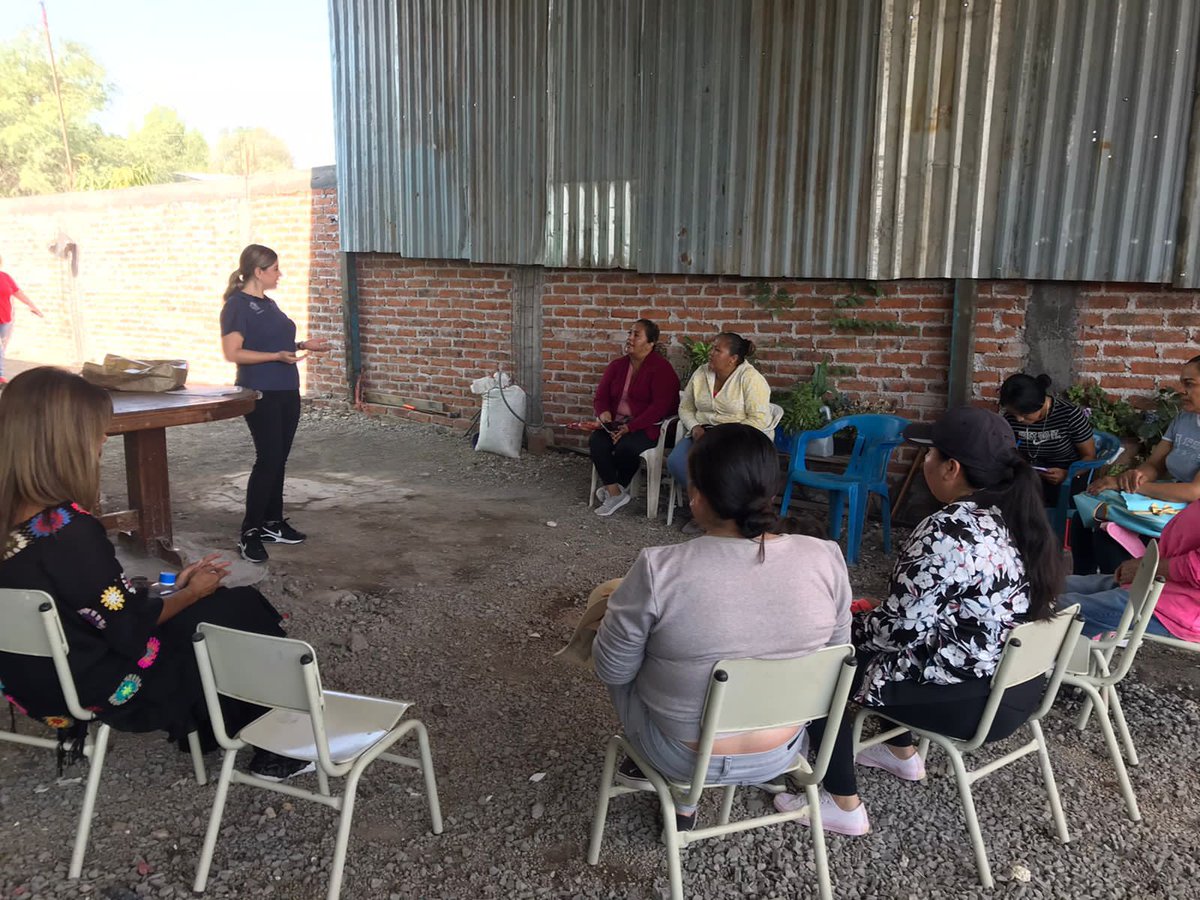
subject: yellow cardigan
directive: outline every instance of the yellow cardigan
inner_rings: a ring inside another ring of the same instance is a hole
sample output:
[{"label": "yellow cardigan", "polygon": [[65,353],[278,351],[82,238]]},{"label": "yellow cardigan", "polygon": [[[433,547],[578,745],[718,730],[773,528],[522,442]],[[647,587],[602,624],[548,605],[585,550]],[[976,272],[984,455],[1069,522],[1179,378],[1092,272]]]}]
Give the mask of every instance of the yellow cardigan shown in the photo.
[{"label": "yellow cardigan", "polygon": [[707,364],[697,370],[688,382],[679,405],[680,422],[689,433],[697,425],[710,425],[734,423],[744,423],[759,429],[772,438],[775,429],[771,428],[770,389],[764,377],[748,363],[743,362],[733,372],[717,396],[712,396],[716,377]]}]

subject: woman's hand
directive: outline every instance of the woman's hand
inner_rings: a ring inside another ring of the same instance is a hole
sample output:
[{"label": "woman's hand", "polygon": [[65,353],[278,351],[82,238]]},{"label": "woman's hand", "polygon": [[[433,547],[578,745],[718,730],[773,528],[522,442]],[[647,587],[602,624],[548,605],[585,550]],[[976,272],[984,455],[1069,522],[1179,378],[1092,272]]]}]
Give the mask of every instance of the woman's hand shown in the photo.
[{"label": "woman's hand", "polygon": [[1049,483],[1057,485],[1061,484],[1066,479],[1067,473],[1066,469],[1054,467],[1050,467],[1038,473],[1043,480]]},{"label": "woman's hand", "polygon": [[622,437],[628,434],[630,430],[627,424],[622,423],[617,430],[611,433],[614,444],[618,442]]},{"label": "woman's hand", "polygon": [[603,423],[608,423],[613,421],[613,416],[611,412],[607,410],[599,414],[598,419]]},{"label": "woman's hand", "polygon": [[228,573],[228,568],[214,565],[197,569],[190,575],[187,587],[188,592],[192,597],[193,601],[201,599],[214,593]]},{"label": "woman's hand", "polygon": [[322,353],[330,351],[332,348],[328,339],[316,338],[314,339],[307,339],[303,342],[303,351],[310,352]]},{"label": "woman's hand", "polygon": [[1141,559],[1129,559],[1122,563],[1118,568],[1114,574],[1114,579],[1117,585],[1124,586],[1130,585],[1134,579],[1141,564]]},{"label": "woman's hand", "polygon": [[1117,479],[1107,475],[1093,480],[1087,489],[1087,493],[1091,495],[1095,495],[1105,490],[1117,489]]},{"label": "woman's hand", "polygon": [[277,361],[291,364],[295,364],[305,358],[305,354],[286,350],[280,350],[275,354]]},{"label": "woman's hand", "polygon": [[703,437],[705,430],[702,425],[696,425],[691,432],[691,437],[694,442],[699,440]]},{"label": "woman's hand", "polygon": [[1147,476],[1139,467],[1122,472],[1116,479],[1116,483],[1119,490],[1131,493],[1136,493],[1147,480]]},{"label": "woman's hand", "polygon": [[200,570],[209,569],[219,572],[222,578],[227,576],[231,563],[221,559],[219,554],[211,553],[181,570],[177,576],[175,589],[180,590],[186,587],[195,573]]}]

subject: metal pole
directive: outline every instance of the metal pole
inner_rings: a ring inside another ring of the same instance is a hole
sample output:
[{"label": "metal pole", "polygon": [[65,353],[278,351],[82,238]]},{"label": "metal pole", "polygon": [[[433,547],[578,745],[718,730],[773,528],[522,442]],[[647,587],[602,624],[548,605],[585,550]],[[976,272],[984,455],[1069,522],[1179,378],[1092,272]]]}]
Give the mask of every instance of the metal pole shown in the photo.
[{"label": "metal pole", "polygon": [[74,187],[73,162],[69,146],[68,134],[58,72],[54,54],[45,3],[41,0],[40,4],[43,24],[53,76],[54,85],[60,117],[60,123],[65,156],[68,181],[68,190],[73,191]]}]

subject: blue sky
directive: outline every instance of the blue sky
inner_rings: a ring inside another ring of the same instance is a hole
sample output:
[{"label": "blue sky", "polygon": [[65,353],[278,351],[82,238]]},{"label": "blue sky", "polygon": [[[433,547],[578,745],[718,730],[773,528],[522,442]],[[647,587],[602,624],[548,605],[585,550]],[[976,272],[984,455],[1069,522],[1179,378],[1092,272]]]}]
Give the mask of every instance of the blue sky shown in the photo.
[{"label": "blue sky", "polygon": [[[202,3],[177,0],[45,0],[54,43],[70,40],[84,44],[104,67],[114,88],[110,106],[97,120],[108,131],[124,135],[155,105],[174,107],[188,126],[199,129],[214,147],[221,129],[260,125],[285,140],[299,168],[334,163],[328,0],[208,0]],[[0,40],[10,39],[25,28],[42,26],[37,0],[2,0],[6,12],[0,20]]]}]

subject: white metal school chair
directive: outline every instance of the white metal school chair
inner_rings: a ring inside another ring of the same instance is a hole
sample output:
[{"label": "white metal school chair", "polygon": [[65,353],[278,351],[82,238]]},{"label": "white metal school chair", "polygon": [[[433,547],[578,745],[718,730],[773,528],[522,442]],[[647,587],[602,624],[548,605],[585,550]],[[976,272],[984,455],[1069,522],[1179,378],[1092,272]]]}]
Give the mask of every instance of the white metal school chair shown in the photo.
[{"label": "white metal school chair", "polygon": [[[919,751],[924,759],[931,741],[948,753],[954,771],[981,884],[990,889],[994,883],[970,787],[975,781],[1034,752],[1038,754],[1043,781],[1060,841],[1065,844],[1069,841],[1069,835],[1040,721],[1053,705],[1083,624],[1077,603],[1049,620],[1025,623],[1011,630],[991,683],[991,689],[982,717],[974,735],[967,740],[912,726],[889,716],[879,708],[864,707],[854,719],[854,754],[910,730],[919,740]],[[1033,735],[1031,741],[974,770],[966,770],[963,756],[984,745],[1005,690],[1049,674],[1049,680],[1042,701],[1026,723]],[[868,716],[874,716],[896,725],[866,740],[862,740],[862,726]]]},{"label": "white metal school chair", "polygon": [[[1139,761],[1120,703],[1116,687],[1128,674],[1140,647],[1161,593],[1166,581],[1156,576],[1159,559],[1157,542],[1151,540],[1129,591],[1129,601],[1115,632],[1096,641],[1082,636],[1078,640],[1064,683],[1082,690],[1087,695],[1075,726],[1081,731],[1085,730],[1094,707],[1111,761],[1115,768],[1129,819],[1140,822],[1141,815],[1117,737],[1119,733],[1129,765],[1136,766]],[[1120,655],[1116,666],[1112,662],[1119,651]]]},{"label": "white metal school chair", "polygon": [[[696,764],[690,784],[670,783],[637,753],[621,733],[608,740],[588,854],[588,864],[598,865],[609,803],[613,797],[639,790],[613,782],[618,750],[632,758],[650,782],[662,809],[672,899],[683,900],[680,848],[697,841],[794,820],[805,814],[809,814],[820,898],[832,897],[817,788],[824,776],[849,693],[855,667],[854,650],[848,645],[835,645],[800,658],[772,660],[723,660],[714,665],[703,714]],[[711,785],[704,783],[715,739],[722,733],[801,725],[827,717],[825,736],[812,767],[801,754],[788,771],[792,780],[804,785],[808,807],[729,822],[737,785]],[[690,806],[698,803],[704,789],[720,787],[724,793],[718,824],[680,833],[675,824],[675,795]]]},{"label": "white metal school chair", "polygon": [[[339,898],[358,781],[378,757],[422,772],[433,833],[441,834],[443,827],[426,727],[416,718],[402,719],[411,703],[323,690],[313,647],[303,641],[263,635],[202,623],[193,639],[208,709],[218,743],[225,750],[212,811],[192,889],[204,892],[230,783],[240,783],[325,805],[340,812],[327,897],[332,900]],[[319,789],[317,793],[289,784],[271,782],[233,769],[237,751],[248,744],[287,757],[315,762]],[[221,694],[271,709],[232,736],[227,733],[219,702]],[[417,738],[419,759],[394,755],[386,751],[413,732]],[[328,776],[346,777],[344,792],[336,797],[330,795]]]},{"label": "white metal school chair", "polygon": [[[48,593],[35,590],[0,589],[0,651],[26,656],[48,658],[52,661],[69,715],[79,721],[90,722],[95,720],[94,713],[82,708],[68,661],[69,648],[54,601]],[[111,729],[101,722],[93,734],[89,731],[80,750],[90,763],[81,811],[68,873],[70,879],[79,879],[89,836],[99,784]],[[0,730],[0,740],[57,751],[59,743],[56,739]],[[197,733],[188,734],[195,776],[198,785],[207,783]]]}]

